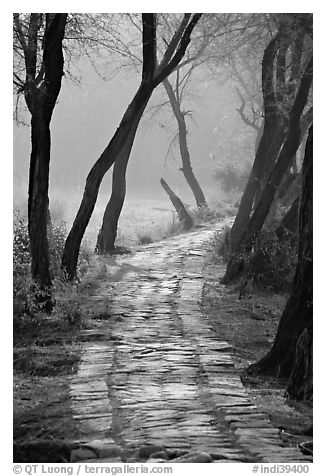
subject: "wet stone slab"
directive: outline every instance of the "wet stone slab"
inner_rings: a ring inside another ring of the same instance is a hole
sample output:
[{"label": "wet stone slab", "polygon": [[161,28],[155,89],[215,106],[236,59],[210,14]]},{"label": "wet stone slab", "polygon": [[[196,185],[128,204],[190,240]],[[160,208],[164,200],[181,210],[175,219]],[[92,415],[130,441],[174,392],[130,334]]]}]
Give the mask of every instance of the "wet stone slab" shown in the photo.
[{"label": "wet stone slab", "polygon": [[[115,278],[103,284],[102,291],[92,298],[95,308],[105,302],[110,319],[101,319],[101,326],[95,331],[85,331],[81,358],[77,374],[72,377],[70,383],[71,408],[82,437],[80,442],[92,449],[78,452],[73,457],[77,459],[93,455],[92,447],[98,456],[97,461],[120,461],[120,456],[132,449],[138,453],[139,449],[155,444],[160,457],[154,458],[158,463],[166,454],[182,457],[179,452],[190,452],[186,458],[211,461],[274,461],[279,454],[278,462],[306,460],[296,448],[283,448],[277,431],[272,427],[267,416],[261,413],[248,396],[234,365],[232,346],[227,342],[218,339],[211,329],[209,319],[202,313],[201,302],[203,287],[202,270],[204,263],[206,243],[212,238],[216,229],[223,230],[221,222],[216,228],[205,228],[139,249],[134,253],[115,257],[114,269],[107,263],[108,274]],[[95,335],[101,335],[100,343],[94,342]],[[87,335],[92,341],[87,343]]]}]

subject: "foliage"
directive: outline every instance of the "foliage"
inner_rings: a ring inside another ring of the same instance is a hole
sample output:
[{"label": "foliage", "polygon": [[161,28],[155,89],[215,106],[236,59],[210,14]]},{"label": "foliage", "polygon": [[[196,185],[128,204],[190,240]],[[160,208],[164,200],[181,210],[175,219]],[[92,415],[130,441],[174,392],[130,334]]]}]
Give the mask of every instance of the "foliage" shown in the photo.
[{"label": "foliage", "polygon": [[[275,216],[266,225],[260,234],[255,238],[250,255],[242,252],[238,259],[244,263],[242,275],[243,280],[241,286],[250,281],[256,288],[268,290],[275,292],[288,292],[291,288],[298,258],[297,252],[298,248],[298,234],[289,233],[284,235],[281,240],[276,236],[275,231],[278,222]],[[231,257],[230,238],[229,240],[230,227],[226,226],[222,231],[215,235],[213,245],[217,253],[227,262]]]},{"label": "foliage", "polygon": [[233,165],[229,164],[224,167],[220,166],[214,171],[213,176],[215,180],[219,182],[223,191],[228,193],[234,191],[242,191],[244,188],[248,179],[249,174],[247,170],[239,172],[239,170]]},{"label": "foliage", "polygon": [[281,240],[277,237],[273,228],[265,227],[262,231],[256,238],[253,245],[253,250],[248,259],[246,267],[248,270],[248,275],[253,278],[254,283],[258,287],[266,288],[278,292],[283,291],[288,292],[291,288],[298,258],[297,252],[298,248],[298,235],[288,234],[284,236]]},{"label": "foliage", "polygon": [[[43,312],[42,296],[44,292],[32,279],[30,273],[30,267],[31,259],[29,249],[29,242],[28,227],[26,218],[21,214],[19,210],[15,210],[14,214],[13,237],[13,283],[14,305],[14,316],[17,317],[27,315],[36,317],[38,314]],[[67,289],[63,273],[60,266],[60,262],[63,250],[67,232],[65,223],[61,222],[49,230],[49,245],[51,264],[51,273],[55,281],[54,286],[56,294],[63,295],[71,294],[71,289]],[[57,304],[57,308],[69,323],[75,324],[81,320],[79,306],[72,303],[73,299],[66,299]],[[84,242],[79,259],[79,273],[83,275],[88,268],[91,258],[91,253],[86,243]]]}]

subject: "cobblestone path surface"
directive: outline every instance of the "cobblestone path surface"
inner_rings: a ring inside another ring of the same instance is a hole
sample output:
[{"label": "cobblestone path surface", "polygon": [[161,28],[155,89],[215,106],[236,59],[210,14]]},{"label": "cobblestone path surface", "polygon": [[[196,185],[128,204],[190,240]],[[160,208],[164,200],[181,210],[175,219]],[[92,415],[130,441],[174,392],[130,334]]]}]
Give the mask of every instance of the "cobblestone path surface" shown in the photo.
[{"label": "cobblestone path surface", "polygon": [[[102,325],[103,336],[97,343],[93,340],[84,343],[78,372],[72,378],[70,384],[73,414],[84,437],[82,441],[89,449],[75,453],[74,460],[120,461],[124,454],[134,455],[133,461],[145,460],[161,462],[173,458],[170,462],[240,462],[273,462],[306,461],[297,448],[283,448],[277,430],[250,400],[235,368],[230,345],[218,339],[211,329],[209,321],[202,312],[201,303],[203,285],[202,270],[204,264],[205,246],[218,228],[205,228],[158,243],[149,245],[130,255],[116,256],[115,266],[110,268],[115,296],[110,306],[110,314],[116,318]],[[102,296],[95,296],[93,300],[106,299],[104,282]],[[110,300],[112,295],[112,281],[110,285]]]}]

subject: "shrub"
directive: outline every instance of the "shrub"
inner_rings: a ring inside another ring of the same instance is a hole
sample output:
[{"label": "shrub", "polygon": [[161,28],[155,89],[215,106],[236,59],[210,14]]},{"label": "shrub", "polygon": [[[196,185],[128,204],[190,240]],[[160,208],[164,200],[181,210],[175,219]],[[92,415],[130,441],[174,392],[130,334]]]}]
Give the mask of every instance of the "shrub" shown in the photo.
[{"label": "shrub", "polygon": [[293,234],[284,236],[280,241],[272,229],[265,228],[256,238],[253,245],[253,250],[249,256],[246,268],[247,268],[249,277],[252,277],[256,286],[270,289],[277,292],[282,291],[289,291],[292,285],[294,275],[297,261],[298,237],[294,238]]},{"label": "shrub", "polygon": [[140,245],[144,245],[149,244],[153,242],[153,238],[149,235],[145,234],[143,235],[139,235],[138,240],[138,241]]},{"label": "shrub", "polygon": [[213,176],[221,185],[221,187],[224,192],[239,191],[243,190],[245,186],[248,179],[249,174],[249,170],[240,171],[233,165],[229,164],[224,167],[220,166],[214,171]]},{"label": "shrub", "polygon": [[230,239],[230,235],[231,227],[227,226],[225,226],[221,232],[217,232],[219,234],[214,236],[214,247],[216,248],[217,252],[223,259],[223,260],[227,262],[231,257]]},{"label": "shrub", "polygon": [[[13,237],[13,279],[14,311],[14,316],[21,316],[25,314],[33,316],[43,311],[43,306],[41,296],[44,293],[31,278],[30,271],[31,260],[29,246],[28,226],[26,218],[21,214],[19,210],[15,210],[14,214]],[[63,222],[53,227],[49,233],[49,243],[50,267],[51,275],[54,280],[63,278],[61,267],[61,258],[64,247],[66,236],[66,224]],[[85,240],[81,246],[78,265],[78,272],[83,275],[87,271],[92,255],[88,244]],[[71,320],[77,320],[72,315]]]}]

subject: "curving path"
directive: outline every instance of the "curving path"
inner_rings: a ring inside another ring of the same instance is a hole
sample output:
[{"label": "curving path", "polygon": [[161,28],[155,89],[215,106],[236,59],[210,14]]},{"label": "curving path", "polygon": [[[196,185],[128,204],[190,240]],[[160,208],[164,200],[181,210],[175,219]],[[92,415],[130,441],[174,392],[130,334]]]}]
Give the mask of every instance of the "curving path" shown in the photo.
[{"label": "curving path", "polygon": [[[206,460],[212,459],[216,462],[233,461],[297,462],[306,460],[298,449],[283,447],[277,430],[250,400],[234,366],[232,349],[228,343],[218,340],[201,308],[203,282],[201,270],[204,264],[205,246],[216,231],[225,225],[225,221],[214,228],[205,228],[144,247],[133,254],[115,257],[109,268],[111,275],[107,284],[103,283],[101,295],[94,296],[94,302],[112,297],[112,282],[115,296],[109,307],[112,318],[101,326],[102,337],[97,343],[85,341],[78,372],[72,378],[70,384],[73,414],[84,437],[81,442],[94,449],[94,457],[104,461],[119,461],[122,454],[136,455],[143,458],[149,445],[156,445],[158,450],[165,448],[170,458],[189,452],[204,462],[205,457],[197,454],[206,454]],[[85,459],[85,452],[81,456],[75,455],[75,459]],[[92,459],[92,451],[87,458]]]}]

